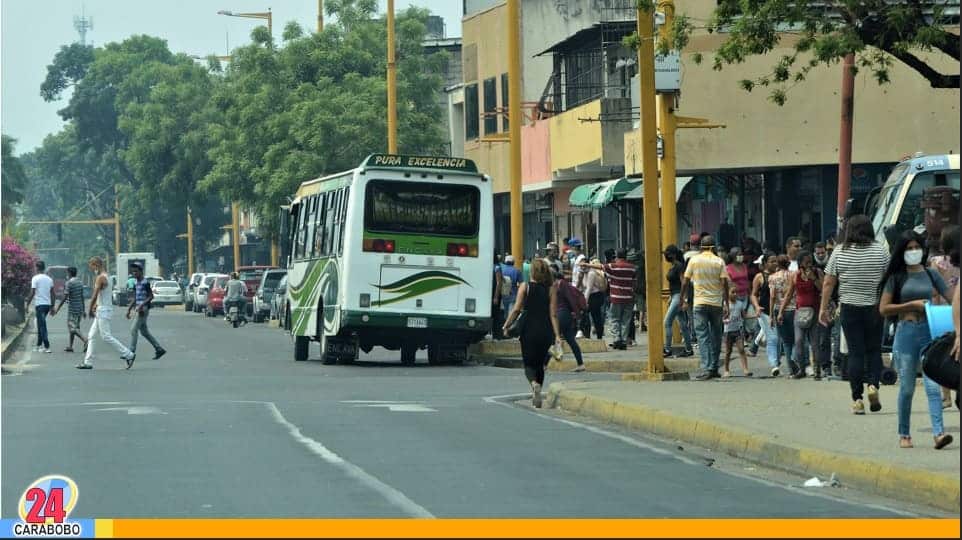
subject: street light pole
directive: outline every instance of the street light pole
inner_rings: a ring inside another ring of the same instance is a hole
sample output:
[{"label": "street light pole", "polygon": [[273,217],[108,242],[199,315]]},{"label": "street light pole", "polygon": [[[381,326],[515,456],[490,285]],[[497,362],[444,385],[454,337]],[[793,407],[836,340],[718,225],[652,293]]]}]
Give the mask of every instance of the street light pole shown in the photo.
[{"label": "street light pole", "polygon": [[394,0],[387,0],[387,120],[388,154],[395,154],[398,152],[397,136],[397,106],[396,83],[396,65],[395,32]]},{"label": "street light pole", "polygon": [[[661,302],[653,300],[659,297],[661,290],[660,238],[657,154],[656,109],[654,61],[654,16],[653,5],[639,2],[637,14],[638,49],[640,117],[640,146],[642,154],[644,232],[645,246],[646,296],[653,301],[647,302],[649,324],[657,325],[663,318]],[[648,333],[648,374],[659,374],[665,372],[663,355],[664,335],[653,326]]]},{"label": "street light pole", "polygon": [[121,236],[119,214],[119,191],[118,186],[115,186],[115,210],[114,215],[115,251],[117,255],[116,260],[119,260],[119,254],[121,251]]},{"label": "street light pole", "polygon": [[510,214],[511,236],[511,252],[514,257],[516,266],[520,269],[523,263],[523,228],[521,126],[522,122],[521,101],[521,62],[520,39],[520,6],[518,0],[507,0],[508,16],[508,76],[509,104],[508,108],[510,151]]},{"label": "street light pole", "polygon": [[318,0],[317,17],[317,32],[319,33],[323,32],[324,22],[323,0]]},{"label": "street light pole", "polygon": [[239,216],[239,205],[237,202],[233,202],[231,206],[232,220],[232,242],[233,248],[234,270],[238,272],[241,265],[240,256]]},{"label": "street light pole", "polygon": [[188,274],[191,275],[194,273],[194,260],[193,237],[193,227],[192,210],[188,205],[187,212],[187,240],[188,262]]}]

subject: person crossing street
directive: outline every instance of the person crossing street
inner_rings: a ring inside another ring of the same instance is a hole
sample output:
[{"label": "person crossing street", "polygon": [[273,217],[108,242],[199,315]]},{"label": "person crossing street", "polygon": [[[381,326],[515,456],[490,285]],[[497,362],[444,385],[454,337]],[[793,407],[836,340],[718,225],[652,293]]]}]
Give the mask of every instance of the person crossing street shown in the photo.
[{"label": "person crossing street", "polygon": [[68,308],[67,323],[69,338],[68,345],[63,352],[74,352],[73,347],[74,339],[77,338],[83,343],[83,350],[86,351],[87,345],[87,341],[82,335],[80,330],[81,320],[86,317],[84,298],[83,284],[77,276],[77,268],[72,266],[67,269],[69,279],[65,286],[65,294],[59,305],[53,311],[50,316],[54,316],[60,311],[64,304],[69,302]]},{"label": "person crossing street", "polygon": [[88,333],[86,354],[81,364],[77,365],[77,369],[89,370],[93,368],[93,361],[95,354],[95,344],[94,337],[99,333],[101,340],[110,345],[121,355],[121,359],[125,360],[127,370],[132,367],[136,358],[135,354],[114,337],[111,332],[111,320],[113,316],[113,309],[110,291],[108,287],[108,279],[103,261],[100,257],[94,257],[89,260],[88,266],[91,272],[97,275],[94,287],[94,291],[88,314],[94,321]]},{"label": "person crossing street", "polygon": [[28,305],[34,300],[37,329],[37,342],[35,352],[51,353],[46,319],[53,305],[53,291],[54,285],[53,281],[45,271],[45,265],[44,261],[38,261],[35,265],[37,272],[31,279],[31,292],[26,301]]},{"label": "person crossing street", "polygon": [[136,309],[136,317],[131,326],[131,340],[130,349],[135,354],[139,335],[143,335],[151,344],[155,350],[155,360],[165,355],[166,351],[152,335],[147,324],[149,312],[154,297],[150,282],[144,279],[143,268],[139,265],[135,264],[130,267],[134,282],[134,298],[127,311],[126,318],[131,319],[132,312]]}]

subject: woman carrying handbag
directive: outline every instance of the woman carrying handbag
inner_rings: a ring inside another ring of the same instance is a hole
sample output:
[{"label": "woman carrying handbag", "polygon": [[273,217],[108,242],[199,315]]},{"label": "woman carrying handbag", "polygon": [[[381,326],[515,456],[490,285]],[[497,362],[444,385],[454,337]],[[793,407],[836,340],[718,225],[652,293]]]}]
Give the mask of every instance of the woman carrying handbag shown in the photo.
[{"label": "woman carrying handbag", "polygon": [[544,384],[545,370],[549,357],[549,350],[553,343],[560,347],[562,334],[557,316],[557,288],[553,287],[553,277],[548,265],[541,259],[532,262],[530,281],[520,285],[516,302],[504,325],[504,333],[520,338],[525,375],[532,389],[532,399],[534,407],[540,408],[542,404],[542,388]]}]

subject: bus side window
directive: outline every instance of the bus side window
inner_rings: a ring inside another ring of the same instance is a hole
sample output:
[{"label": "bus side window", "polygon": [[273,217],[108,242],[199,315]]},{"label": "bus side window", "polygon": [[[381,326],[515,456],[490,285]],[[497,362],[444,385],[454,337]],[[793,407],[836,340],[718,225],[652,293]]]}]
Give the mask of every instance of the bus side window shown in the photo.
[{"label": "bus side window", "polygon": [[341,253],[341,247],[343,239],[344,219],[344,210],[346,194],[346,189],[342,188],[337,193],[335,212],[335,225],[332,250],[331,251],[333,256]]},{"label": "bus side window", "polygon": [[306,241],[304,223],[309,201],[305,200],[299,206],[297,211],[296,224],[294,232],[295,239],[294,252],[294,256],[295,260],[303,259],[304,255],[304,250]]},{"label": "bus side window", "polygon": [[313,228],[312,235],[313,240],[312,251],[312,257],[316,258],[323,255],[323,236],[324,234],[322,222],[323,218],[324,204],[326,193],[322,193],[316,196],[316,204],[315,211],[312,217],[312,224]]},{"label": "bus side window", "polygon": [[325,255],[329,256],[333,254],[334,234],[334,226],[336,213],[335,208],[335,200],[337,196],[337,192],[332,192],[328,194],[325,216],[324,226],[325,232],[325,242],[324,247],[325,251]]},{"label": "bus side window", "polygon": [[308,204],[308,211],[305,217],[305,243],[304,258],[309,259],[313,257],[313,252],[315,241],[315,227],[317,208],[317,202],[318,196],[316,195],[310,197]]}]

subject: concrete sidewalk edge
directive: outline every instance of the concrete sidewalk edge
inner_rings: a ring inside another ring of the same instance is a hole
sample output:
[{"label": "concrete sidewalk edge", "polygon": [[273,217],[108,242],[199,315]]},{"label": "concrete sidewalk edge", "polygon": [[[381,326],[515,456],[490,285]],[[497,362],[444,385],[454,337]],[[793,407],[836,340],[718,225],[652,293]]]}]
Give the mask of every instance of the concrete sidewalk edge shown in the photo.
[{"label": "concrete sidewalk edge", "polygon": [[842,483],[893,499],[910,501],[952,512],[960,512],[960,485],[958,479],[924,470],[853,457],[822,450],[775,443],[765,437],[703,420],[698,420],[642,405],[627,405],[579,391],[567,389],[564,383],[554,383],[548,388],[547,407],[557,408],[603,421],[704,447],[769,467],[804,476],[816,476],[827,478],[834,471]]},{"label": "concrete sidewalk edge", "polygon": [[17,333],[4,344],[0,344],[0,359],[2,359],[2,363],[6,368],[7,356],[7,352],[8,350],[12,352],[16,349],[23,337],[27,334],[31,324],[29,320],[17,331]]}]

